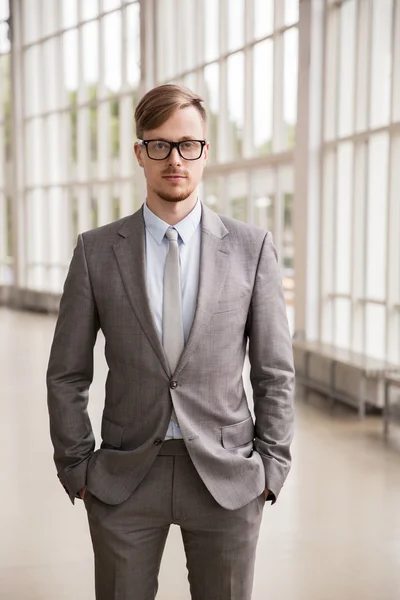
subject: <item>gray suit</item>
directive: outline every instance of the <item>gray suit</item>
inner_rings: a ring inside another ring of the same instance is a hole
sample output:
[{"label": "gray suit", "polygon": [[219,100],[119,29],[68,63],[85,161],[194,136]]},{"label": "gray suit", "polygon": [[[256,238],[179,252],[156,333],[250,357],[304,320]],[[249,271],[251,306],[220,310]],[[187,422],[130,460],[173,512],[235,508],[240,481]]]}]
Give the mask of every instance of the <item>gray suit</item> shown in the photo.
[{"label": "gray suit", "polygon": [[[80,235],[66,280],[47,373],[49,414],[58,474],[73,502],[80,488],[86,486],[98,503],[120,505],[129,499],[155,465],[174,406],[191,463],[216,504],[230,511],[238,510],[259,498],[266,486],[277,499],[290,468],[290,447],[293,431],[293,399],[294,373],[291,343],[275,250],[269,233],[226,217],[218,216],[203,206],[199,289],[197,308],[189,338],[175,372],[171,373],[153,321],[146,289],[144,224],[142,210],[124,219]],[[106,357],[109,368],[102,426],[102,447],[94,452],[94,439],[87,411],[88,391],[93,375],[93,348],[100,326],[106,338]],[[256,422],[253,424],[243,387],[242,374],[248,338]]]}]

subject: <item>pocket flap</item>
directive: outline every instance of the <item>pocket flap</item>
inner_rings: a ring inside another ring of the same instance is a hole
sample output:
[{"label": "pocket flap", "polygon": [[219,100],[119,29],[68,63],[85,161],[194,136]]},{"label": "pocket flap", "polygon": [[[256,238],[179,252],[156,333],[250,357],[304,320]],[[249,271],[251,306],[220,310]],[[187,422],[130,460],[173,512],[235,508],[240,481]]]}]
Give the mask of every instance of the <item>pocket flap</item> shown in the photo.
[{"label": "pocket flap", "polygon": [[117,448],[121,447],[124,427],[120,425],[114,423],[103,417],[102,422],[101,431],[101,435],[103,442]]},{"label": "pocket flap", "polygon": [[238,423],[226,426],[221,428],[222,438],[222,445],[227,449],[234,448],[251,442],[254,438],[254,424],[251,416],[245,420]]}]

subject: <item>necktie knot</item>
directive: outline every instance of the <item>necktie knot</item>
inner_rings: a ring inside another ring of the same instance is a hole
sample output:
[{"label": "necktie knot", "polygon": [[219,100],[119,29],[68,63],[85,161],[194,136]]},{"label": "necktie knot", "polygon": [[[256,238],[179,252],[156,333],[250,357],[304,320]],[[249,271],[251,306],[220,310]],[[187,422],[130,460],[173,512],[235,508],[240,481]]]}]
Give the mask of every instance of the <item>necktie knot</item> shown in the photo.
[{"label": "necktie knot", "polygon": [[173,228],[168,228],[165,235],[170,242],[177,242],[178,240],[178,234],[177,230]]}]

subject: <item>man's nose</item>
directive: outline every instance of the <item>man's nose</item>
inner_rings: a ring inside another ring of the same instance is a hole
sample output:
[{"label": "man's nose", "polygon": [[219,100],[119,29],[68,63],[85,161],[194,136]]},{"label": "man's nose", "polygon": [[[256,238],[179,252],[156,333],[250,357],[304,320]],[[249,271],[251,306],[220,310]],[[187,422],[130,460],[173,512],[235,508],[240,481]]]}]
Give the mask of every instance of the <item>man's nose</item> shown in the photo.
[{"label": "man's nose", "polygon": [[171,152],[170,156],[168,158],[169,164],[172,165],[180,164],[182,160],[177,148],[175,147],[174,147]]}]

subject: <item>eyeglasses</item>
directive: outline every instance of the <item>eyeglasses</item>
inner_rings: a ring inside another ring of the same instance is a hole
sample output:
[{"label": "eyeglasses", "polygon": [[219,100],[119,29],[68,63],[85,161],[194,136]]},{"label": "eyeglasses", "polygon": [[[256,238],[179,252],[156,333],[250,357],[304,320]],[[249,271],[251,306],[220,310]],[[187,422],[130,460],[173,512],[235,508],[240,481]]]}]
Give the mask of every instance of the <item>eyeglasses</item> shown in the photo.
[{"label": "eyeglasses", "polygon": [[178,142],[171,142],[163,140],[139,140],[139,144],[145,146],[149,158],[153,160],[164,160],[169,157],[173,149],[176,148],[180,156],[185,160],[198,160],[202,155],[204,147],[208,141],[204,140],[190,140],[192,139]]}]

